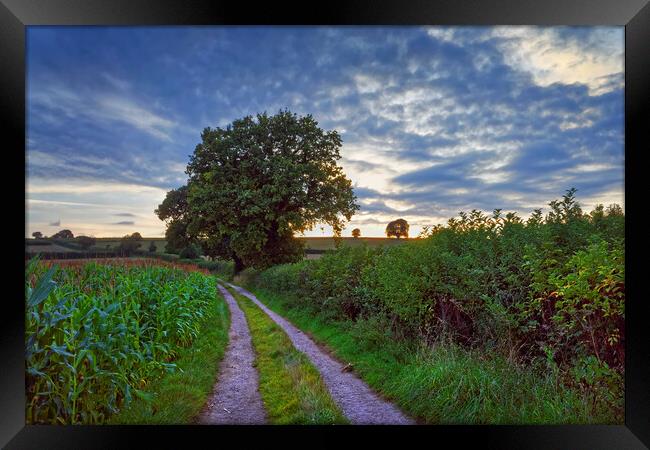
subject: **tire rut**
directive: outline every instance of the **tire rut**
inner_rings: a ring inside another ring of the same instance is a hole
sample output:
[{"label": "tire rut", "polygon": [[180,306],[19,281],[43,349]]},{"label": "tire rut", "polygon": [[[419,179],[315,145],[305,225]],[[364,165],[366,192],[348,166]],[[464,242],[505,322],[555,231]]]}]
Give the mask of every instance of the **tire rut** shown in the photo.
[{"label": "tire rut", "polygon": [[218,283],[218,287],[224,298],[230,311],[231,321],[229,331],[229,342],[219,368],[218,380],[204,408],[199,417],[198,424],[267,424],[267,415],[259,391],[259,379],[257,371],[254,366],[255,358],[250,332],[245,316],[233,296],[222,286]]},{"label": "tire rut", "polygon": [[344,365],[317,346],[312,339],[285,319],[268,308],[250,292],[238,286],[226,283],[241,294],[249,298],[258,306],[277,324],[284,330],[297,350],[305,354],[319,371],[333,399],[339,406],[347,418],[354,424],[415,424],[416,422],[402,413],[396,406],[380,397],[364,382],[349,372],[342,372]]}]

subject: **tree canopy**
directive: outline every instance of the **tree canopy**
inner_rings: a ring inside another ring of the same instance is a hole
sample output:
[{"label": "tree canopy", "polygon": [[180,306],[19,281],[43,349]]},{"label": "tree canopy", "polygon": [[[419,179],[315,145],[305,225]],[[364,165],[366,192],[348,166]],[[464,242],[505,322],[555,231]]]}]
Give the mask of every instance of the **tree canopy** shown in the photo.
[{"label": "tree canopy", "polygon": [[52,236],[52,238],[57,239],[73,239],[74,237],[73,233],[68,229],[65,229],[58,232]]},{"label": "tree canopy", "polygon": [[32,233],[32,236],[37,239],[43,238],[43,236],[41,232],[37,231]]},{"label": "tree canopy", "polygon": [[121,239],[120,244],[118,248],[119,251],[127,255],[129,255],[139,248],[140,248],[142,244],[141,242],[143,238],[138,231],[130,235],[126,235]]},{"label": "tree canopy", "polygon": [[188,246],[192,240],[188,234],[187,228],[189,219],[188,218],[187,186],[183,186],[179,188],[168,192],[164,200],[154,212],[162,220],[167,222],[167,226],[165,234],[166,242],[166,246],[165,251],[169,253],[178,253]]},{"label": "tree canopy", "polygon": [[400,218],[396,220],[389,223],[386,228],[386,233],[387,237],[395,236],[397,238],[404,237],[408,238],[409,225],[406,220]]},{"label": "tree canopy", "polygon": [[236,120],[224,128],[205,128],[187,167],[188,185],[170,192],[156,211],[160,219],[168,221],[167,234],[171,229],[178,240],[199,241],[208,256],[233,258],[237,271],[246,266],[263,267],[296,260],[302,257],[302,245],[293,235],[313,228],[317,223],[326,223],[334,229],[335,236],[340,236],[345,220],[349,220],[358,208],[351,183],[337,162],[340,158],[341,139],[337,131],[323,131],[311,115],[300,116],[285,110],[271,117],[265,113]]},{"label": "tree canopy", "polygon": [[356,228],[352,230],[352,235],[355,239],[356,238],[360,237],[361,233],[361,232],[359,228]]}]

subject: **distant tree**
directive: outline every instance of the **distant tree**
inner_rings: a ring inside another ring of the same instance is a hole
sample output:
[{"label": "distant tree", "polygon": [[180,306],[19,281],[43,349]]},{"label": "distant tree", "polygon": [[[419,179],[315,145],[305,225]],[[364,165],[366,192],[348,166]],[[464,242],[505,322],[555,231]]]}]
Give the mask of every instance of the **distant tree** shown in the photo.
[{"label": "distant tree", "polygon": [[400,218],[396,220],[389,223],[386,228],[386,234],[388,238],[394,236],[398,239],[401,237],[408,237],[409,226],[406,220]]},{"label": "distant tree", "polygon": [[157,247],[154,241],[151,241],[150,245],[148,250],[149,250],[150,253],[155,253],[157,251]]},{"label": "distant tree", "polygon": [[118,251],[128,256],[132,254],[136,250],[141,247],[142,236],[137,232],[130,235],[126,235],[122,238],[120,242],[120,246],[118,247]]},{"label": "distant tree", "polygon": [[96,239],[92,237],[86,236],[77,236],[75,239],[84,250],[86,250],[92,246],[96,244]]},{"label": "distant tree", "polygon": [[33,233],[32,232],[32,236],[37,239],[39,239],[43,238],[43,236],[41,232],[37,231]]},{"label": "distant tree", "polygon": [[355,239],[356,238],[360,237],[361,233],[361,232],[359,228],[356,228],[352,230],[352,235]]},{"label": "distant tree", "polygon": [[52,238],[57,239],[73,239],[74,237],[73,233],[68,229],[65,229],[58,232],[52,236]]}]

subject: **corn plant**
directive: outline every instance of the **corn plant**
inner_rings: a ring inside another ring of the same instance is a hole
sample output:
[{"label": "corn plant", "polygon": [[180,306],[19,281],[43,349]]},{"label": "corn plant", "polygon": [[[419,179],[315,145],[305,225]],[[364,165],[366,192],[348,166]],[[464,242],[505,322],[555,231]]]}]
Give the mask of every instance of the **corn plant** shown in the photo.
[{"label": "corn plant", "polygon": [[185,272],[177,268],[140,264],[133,265],[88,263],[63,267],[45,264],[34,258],[26,267],[25,289],[26,309],[26,354],[27,423],[99,424],[136,396],[146,399],[152,395],[145,390],[151,380],[176,369],[174,361],[179,347],[189,346],[196,337],[207,307],[216,295],[214,279],[198,272]]}]

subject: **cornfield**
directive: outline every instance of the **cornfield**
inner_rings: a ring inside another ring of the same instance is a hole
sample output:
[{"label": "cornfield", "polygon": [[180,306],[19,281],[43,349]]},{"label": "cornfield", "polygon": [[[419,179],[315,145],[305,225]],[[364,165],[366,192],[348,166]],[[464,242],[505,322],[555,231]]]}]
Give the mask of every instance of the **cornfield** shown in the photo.
[{"label": "cornfield", "polygon": [[174,361],[178,348],[189,346],[196,337],[207,307],[217,294],[214,279],[198,271],[188,272],[156,260],[139,260],[113,261],[107,264],[92,262],[62,266],[40,262],[35,258],[26,266],[25,289],[26,311],[26,357],[27,423],[62,424],[100,424],[136,396],[147,400],[151,396],[145,391],[149,382],[165,373],[177,370]]}]

